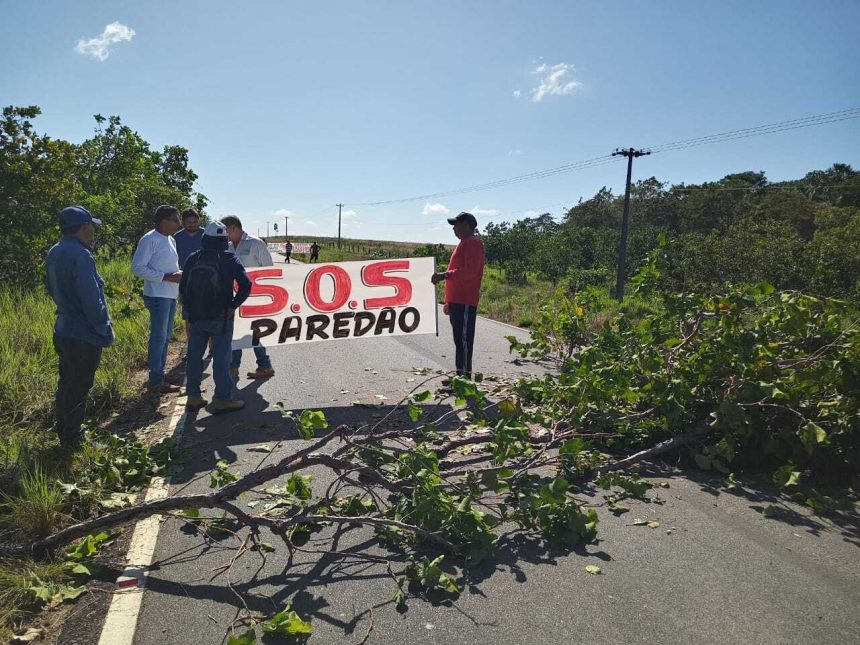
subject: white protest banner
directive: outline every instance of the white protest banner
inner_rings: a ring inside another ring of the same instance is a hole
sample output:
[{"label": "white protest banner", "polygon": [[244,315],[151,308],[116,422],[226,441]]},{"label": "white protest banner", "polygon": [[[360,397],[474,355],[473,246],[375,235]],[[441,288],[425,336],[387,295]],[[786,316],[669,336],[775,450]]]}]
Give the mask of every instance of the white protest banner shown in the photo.
[{"label": "white protest banner", "polygon": [[311,243],[294,243],[293,246],[292,253],[297,254],[306,254],[310,253],[310,249]]},{"label": "white protest banner", "polygon": [[358,261],[313,265],[288,265],[250,269],[246,272],[253,283],[251,295],[237,312],[234,324],[233,349],[246,348],[256,345],[274,347],[303,342],[314,342],[335,339],[367,338],[437,333],[436,291],[430,280],[435,268],[435,258],[418,258]]}]

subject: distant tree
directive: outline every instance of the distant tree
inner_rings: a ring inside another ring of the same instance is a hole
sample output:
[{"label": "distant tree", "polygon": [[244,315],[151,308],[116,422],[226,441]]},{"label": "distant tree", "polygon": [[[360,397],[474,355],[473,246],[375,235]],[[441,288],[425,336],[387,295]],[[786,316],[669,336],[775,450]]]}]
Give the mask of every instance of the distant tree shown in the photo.
[{"label": "distant tree", "polygon": [[0,214],[4,223],[0,244],[0,279],[13,284],[31,284],[39,280],[44,254],[60,235],[55,216],[66,205],[80,203],[104,221],[97,234],[97,252],[123,252],[131,248],[141,233],[151,227],[151,216],[157,206],[164,203],[180,206],[193,205],[202,213],[207,201],[204,195],[192,191],[197,176],[188,166],[187,150],[177,146],[166,146],[163,153],[153,152],[145,140],[114,116],[95,115],[96,129],[94,136],[78,145],[37,133],[31,122],[41,113],[38,107],[5,107],[0,125]]}]

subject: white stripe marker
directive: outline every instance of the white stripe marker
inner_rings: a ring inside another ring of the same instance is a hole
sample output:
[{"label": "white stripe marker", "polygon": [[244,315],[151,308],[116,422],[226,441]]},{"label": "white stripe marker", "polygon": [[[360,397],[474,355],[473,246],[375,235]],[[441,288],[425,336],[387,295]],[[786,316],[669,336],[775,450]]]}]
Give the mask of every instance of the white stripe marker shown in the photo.
[{"label": "white stripe marker", "polygon": [[[133,645],[136,626],[141,607],[146,576],[153,559],[161,521],[161,515],[153,515],[138,522],[135,526],[127,557],[127,565],[121,576],[117,580],[117,588],[112,598],[99,641],[99,645]],[[175,445],[179,444],[184,426],[186,397],[177,397],[168,429]],[[154,477],[151,481],[145,496],[146,501],[168,497],[170,478]]]}]

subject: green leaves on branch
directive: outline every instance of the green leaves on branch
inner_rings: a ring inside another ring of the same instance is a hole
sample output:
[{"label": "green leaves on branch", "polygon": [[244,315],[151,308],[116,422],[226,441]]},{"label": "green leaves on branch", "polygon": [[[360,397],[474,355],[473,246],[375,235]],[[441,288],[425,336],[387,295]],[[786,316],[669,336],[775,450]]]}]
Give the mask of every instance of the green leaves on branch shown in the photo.
[{"label": "green leaves on branch", "polygon": [[291,419],[295,422],[297,430],[301,438],[305,440],[311,440],[315,434],[315,430],[328,428],[329,424],[323,411],[317,410],[303,410],[298,417],[292,411],[284,410],[283,403],[277,403],[278,407],[282,410],[281,414],[285,418]]},{"label": "green leaves on branch", "polygon": [[440,566],[444,559],[444,555],[440,555],[432,560],[423,559],[418,562],[411,559],[405,571],[405,575],[409,582],[424,590],[429,591],[439,590],[455,594],[459,594],[460,590],[454,579],[443,571]]},{"label": "green leaves on branch", "polygon": [[221,459],[216,462],[216,468],[214,472],[210,473],[210,488],[220,488],[236,481],[240,478],[238,473],[233,473],[228,470],[229,465],[225,460]]},{"label": "green leaves on branch", "polygon": [[[777,292],[768,283],[748,287],[730,287],[718,294],[662,293],[658,305],[644,310],[633,301],[622,303],[616,311],[595,309],[594,293],[585,292],[547,304],[546,315],[534,328],[531,343],[514,345],[528,355],[556,354],[565,358],[560,374],[522,380],[515,386],[524,410],[537,409],[549,419],[563,419],[585,436],[590,432],[613,434],[605,446],[629,451],[644,448],[705,423],[713,429],[707,441],[689,452],[697,467],[726,474],[749,470],[774,472],[789,462],[794,472],[811,472],[807,482],[850,483],[854,473],[860,472],[860,435],[856,412],[860,405],[860,313],[854,303],[791,292]],[[594,452],[574,443],[563,446],[560,456],[567,473],[577,477],[597,465]],[[649,270],[658,278],[665,259],[657,253]],[[795,486],[798,477],[779,476],[781,486]]]},{"label": "green leaves on branch", "polygon": [[273,616],[269,619],[261,623],[261,628],[264,634],[269,634],[284,637],[307,637],[311,635],[313,631],[311,622],[302,620],[298,614],[288,606]]},{"label": "green leaves on branch", "polygon": [[512,488],[512,500],[514,508],[510,517],[525,529],[538,530],[555,547],[591,542],[595,539],[598,520],[597,511],[592,508],[585,513],[580,506],[568,493],[569,485],[568,481],[562,478],[556,478],[548,484],[542,484],[538,475],[524,475]]}]

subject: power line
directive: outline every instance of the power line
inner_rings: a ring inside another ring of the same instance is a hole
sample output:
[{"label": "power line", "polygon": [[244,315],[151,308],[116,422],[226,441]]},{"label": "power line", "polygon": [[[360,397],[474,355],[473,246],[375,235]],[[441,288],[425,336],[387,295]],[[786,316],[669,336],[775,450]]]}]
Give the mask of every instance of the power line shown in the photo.
[{"label": "power line", "polygon": [[577,170],[598,166],[618,161],[609,155],[534,172],[523,175],[502,179],[491,182],[451,190],[432,193],[403,198],[370,202],[353,202],[345,205],[354,206],[373,206],[395,204],[416,201],[434,199],[455,195],[492,189],[526,181],[530,181]]},{"label": "power line", "polygon": [[[860,118],[860,106],[834,112],[808,116],[790,120],[704,136],[644,147],[654,153],[664,152],[752,137]],[[619,161],[620,158],[607,155],[512,177],[455,189],[402,198],[367,202],[354,202],[345,205],[354,206],[373,206],[386,205],[433,199],[504,187],[519,183],[537,180],[560,174],[581,170]]]},{"label": "power line", "polygon": [[730,140],[755,136],[831,123],[860,117],[860,106],[835,112],[810,116],[769,124],[765,124],[748,128],[670,142],[653,146],[645,146],[654,153],[720,142],[726,140]]}]

